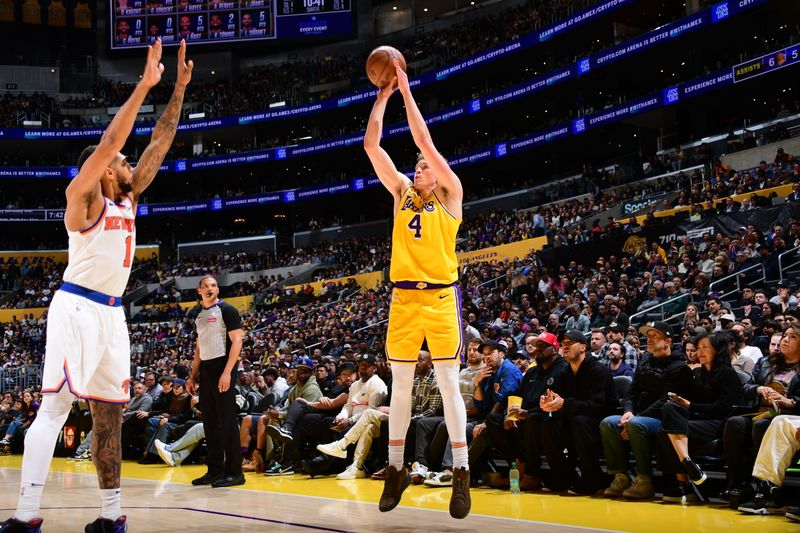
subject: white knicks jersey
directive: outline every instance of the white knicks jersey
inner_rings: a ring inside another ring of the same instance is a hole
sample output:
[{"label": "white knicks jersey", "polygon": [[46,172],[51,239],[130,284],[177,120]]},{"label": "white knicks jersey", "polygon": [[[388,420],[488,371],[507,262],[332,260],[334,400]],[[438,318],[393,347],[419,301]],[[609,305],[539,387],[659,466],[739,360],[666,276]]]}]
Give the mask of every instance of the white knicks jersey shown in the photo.
[{"label": "white knicks jersey", "polygon": [[93,225],[81,231],[68,231],[69,241],[69,260],[63,276],[63,280],[106,295],[118,297],[122,296],[128,281],[135,250],[135,214],[131,197],[126,194],[118,205],[104,197],[105,205],[99,218]]}]

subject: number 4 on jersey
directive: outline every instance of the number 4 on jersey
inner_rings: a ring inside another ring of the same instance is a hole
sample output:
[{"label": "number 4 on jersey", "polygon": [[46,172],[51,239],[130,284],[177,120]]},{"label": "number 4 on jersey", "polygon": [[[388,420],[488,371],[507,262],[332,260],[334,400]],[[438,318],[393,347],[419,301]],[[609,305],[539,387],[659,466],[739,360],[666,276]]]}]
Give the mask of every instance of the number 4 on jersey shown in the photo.
[{"label": "number 4 on jersey", "polygon": [[409,229],[414,231],[414,239],[420,239],[421,237],[422,224],[421,223],[421,214],[416,214],[411,220],[408,225]]}]

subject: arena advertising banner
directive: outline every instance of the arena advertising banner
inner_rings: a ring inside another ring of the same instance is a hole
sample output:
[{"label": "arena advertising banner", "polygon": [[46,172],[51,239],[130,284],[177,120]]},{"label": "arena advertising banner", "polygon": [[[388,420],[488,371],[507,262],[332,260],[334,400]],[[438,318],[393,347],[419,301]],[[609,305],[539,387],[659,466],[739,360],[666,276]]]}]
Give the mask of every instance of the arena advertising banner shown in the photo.
[{"label": "arena advertising banner", "polygon": [[456,253],[460,266],[467,264],[484,262],[516,260],[523,259],[531,253],[541,250],[547,243],[547,237],[537,237],[511,243],[482,249],[470,252],[466,252]]},{"label": "arena advertising banner", "polygon": [[[241,313],[252,311],[254,298],[251,294],[246,296],[227,297],[223,300],[233,306]],[[175,304],[150,304],[134,309],[134,314],[141,309],[165,309]],[[177,304],[183,309],[189,310],[200,304],[196,301],[194,302],[182,302]]]},{"label": "arena advertising banner", "polygon": [[[0,251],[0,266],[5,265],[20,265],[25,263],[33,265],[48,263],[58,264],[59,263],[66,263],[68,259],[68,250],[29,250],[27,251]],[[160,258],[159,245],[142,245],[136,247],[135,254],[135,258],[139,260],[150,260],[153,254]]]},{"label": "arena advertising banner", "polygon": [[367,289],[374,289],[378,284],[384,280],[384,271],[378,271],[369,273],[361,274],[339,278],[329,279],[311,283],[290,286],[286,286],[285,289],[293,289],[296,293],[300,293],[306,287],[310,285],[314,290],[314,295],[319,296],[324,286],[331,283],[338,284],[347,284],[352,278],[361,287]]},{"label": "arena advertising banner", "polygon": [[42,308],[16,309],[0,309],[0,323],[6,323],[20,320],[29,315],[36,319],[40,319],[47,310],[47,306]]},{"label": "arena advertising banner", "polygon": [[634,214],[637,212],[657,204],[672,194],[670,193],[664,193],[660,194],[650,195],[642,198],[623,202],[622,211],[623,216],[629,216]]},{"label": "arena advertising banner", "polygon": [[[463,106],[441,113],[440,121],[452,118],[452,113],[472,113],[486,107],[524,96],[631,56],[651,47],[719,22],[764,3],[769,0],[728,0],[677,21],[665,25],[599,53],[581,59],[572,64]],[[637,0],[608,0],[539,31],[533,32],[499,47],[477,54],[439,70],[429,72],[410,81],[413,88],[425,86],[532,47],[570,29],[591,21]],[[286,119],[334,109],[374,99],[377,90],[367,89],[324,101],[287,108],[272,109],[180,124],[177,131],[193,131]],[[12,128],[0,130],[0,138],[47,139],[52,138],[99,137],[103,132],[98,129],[33,129]],[[136,135],[151,135],[153,126],[139,126],[133,129]],[[347,142],[345,138],[323,141],[333,143]],[[147,24],[143,23],[139,31],[144,32]],[[398,126],[397,134],[407,131]],[[385,133],[392,134],[391,128],[386,127]],[[296,155],[304,155],[302,150]]]}]

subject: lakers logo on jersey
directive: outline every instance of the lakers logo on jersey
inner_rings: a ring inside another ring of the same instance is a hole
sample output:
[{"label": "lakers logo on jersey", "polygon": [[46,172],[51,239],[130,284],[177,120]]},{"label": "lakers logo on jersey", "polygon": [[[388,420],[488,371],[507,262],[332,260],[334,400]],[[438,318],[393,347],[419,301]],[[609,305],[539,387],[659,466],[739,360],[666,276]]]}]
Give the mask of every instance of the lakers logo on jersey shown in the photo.
[{"label": "lakers logo on jersey", "polygon": [[401,210],[411,210],[416,213],[420,213],[424,211],[432,212],[436,209],[434,200],[432,196],[426,199],[422,199],[418,194],[414,193],[406,196],[406,197]]}]

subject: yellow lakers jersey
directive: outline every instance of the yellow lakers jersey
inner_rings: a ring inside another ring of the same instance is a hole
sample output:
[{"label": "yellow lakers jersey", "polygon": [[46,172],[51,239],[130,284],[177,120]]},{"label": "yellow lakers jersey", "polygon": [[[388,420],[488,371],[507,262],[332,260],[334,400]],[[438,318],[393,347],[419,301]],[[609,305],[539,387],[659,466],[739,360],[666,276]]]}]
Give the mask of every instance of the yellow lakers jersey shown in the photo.
[{"label": "yellow lakers jersey", "polygon": [[450,284],[458,280],[458,263],[455,251],[456,236],[461,220],[451,215],[435,193],[423,199],[412,186],[403,193],[393,227],[390,278],[393,282],[404,281],[418,281],[437,284]]}]

